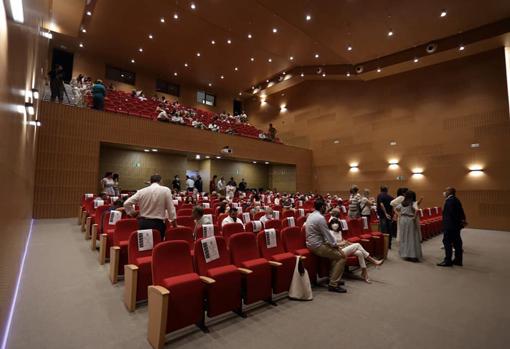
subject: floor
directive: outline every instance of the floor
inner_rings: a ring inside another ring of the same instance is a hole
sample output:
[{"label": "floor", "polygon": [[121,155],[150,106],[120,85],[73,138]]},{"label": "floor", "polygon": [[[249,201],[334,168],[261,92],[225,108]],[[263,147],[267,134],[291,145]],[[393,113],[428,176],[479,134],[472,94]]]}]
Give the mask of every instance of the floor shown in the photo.
[{"label": "floor", "polygon": [[[280,300],[277,307],[263,305],[249,312],[247,319],[229,316],[210,325],[210,334],[205,334],[192,328],[168,338],[167,347],[176,348],[284,348],[343,347],[351,349],[364,348],[508,348],[510,337],[510,267],[510,232],[503,232],[466,229],[463,233],[465,245],[465,267],[444,268],[434,266],[442,258],[441,237],[423,243],[424,261],[416,264],[400,260],[394,251],[390,253],[388,261],[379,269],[370,268],[370,274],[374,282],[369,285],[357,280],[347,280],[348,294],[332,294],[321,288],[314,288],[314,301],[306,302]],[[133,313],[127,312],[122,301],[123,283],[112,286],[108,278],[108,264],[99,267],[96,253],[92,252],[80,233],[75,219],[41,220],[35,222],[8,344],[8,348],[151,348],[146,340],[147,306],[142,306]]]}]

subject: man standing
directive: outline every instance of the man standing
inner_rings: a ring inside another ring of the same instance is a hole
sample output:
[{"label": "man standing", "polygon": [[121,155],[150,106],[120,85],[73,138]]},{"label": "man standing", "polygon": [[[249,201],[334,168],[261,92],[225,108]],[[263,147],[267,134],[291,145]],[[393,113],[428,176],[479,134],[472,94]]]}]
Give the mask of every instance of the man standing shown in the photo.
[{"label": "man standing", "polygon": [[226,184],[224,178],[225,177],[221,177],[217,184],[216,188],[219,193],[223,196],[225,196],[226,192]]},{"label": "man standing", "polygon": [[194,185],[198,192],[199,193],[201,194],[203,191],[203,186],[202,179],[200,175],[197,175],[197,179],[195,181]]},{"label": "man standing", "polygon": [[239,191],[244,193],[246,191],[247,187],[247,183],[246,183],[244,178],[242,178],[241,182],[239,184]]},{"label": "man standing", "polygon": [[187,176],[186,175],[186,179],[187,191],[189,192],[193,192],[195,183],[193,179],[191,177]]},{"label": "man standing", "polygon": [[[438,266],[449,267],[453,265],[463,266],[463,245],[460,232],[467,224],[465,214],[461,202],[456,196],[456,189],[452,187],[447,187],[445,192],[442,194],[446,197],[442,214],[443,216],[443,241],[445,252],[445,257],[444,261],[438,264]],[[455,257],[452,262],[452,246],[455,251]]]},{"label": "man standing", "polygon": [[381,186],[380,193],[377,198],[377,212],[379,219],[380,225],[380,229],[381,233],[389,234],[389,244],[388,248],[391,249],[392,238],[394,234],[393,223],[392,219],[393,215],[393,207],[391,206],[391,202],[394,198],[388,194],[388,188],[385,186]]},{"label": "man standing", "polygon": [[[133,217],[138,216],[138,221],[139,229],[155,229],[159,231],[161,235],[161,239],[164,240],[166,227],[165,220],[167,217],[175,227],[176,210],[174,206],[170,189],[167,187],[160,185],[161,179],[161,175],[153,175],[150,179],[151,186],[138,190],[135,194],[125,201],[124,206],[126,213]],[[138,214],[135,210],[135,204],[141,208]]]},{"label": "man standing", "polygon": [[174,179],[172,182],[172,189],[177,190],[175,191],[180,192],[181,189],[180,180],[178,175],[176,175],[175,174]]},{"label": "man standing", "polygon": [[357,218],[361,217],[361,206],[360,208],[361,197],[358,186],[354,185],[353,185],[351,189],[351,198],[350,196],[348,215],[351,218]]},{"label": "man standing", "polygon": [[321,199],[317,199],[314,204],[315,211],[308,216],[306,224],[306,244],[313,254],[321,257],[328,258],[331,262],[330,274],[328,290],[332,292],[344,293],[347,292],[345,288],[341,287],[342,283],[341,278],[343,273],[346,260],[346,256],[342,250],[337,244],[335,239],[330,232],[324,216],[326,209],[326,203]]},{"label": "man standing", "polygon": [[58,97],[58,100],[61,104],[63,101],[63,95],[65,86],[64,85],[64,72],[63,67],[59,64],[57,64],[54,69],[52,69],[48,74],[50,79],[50,83],[51,97],[50,99],[53,103]]}]

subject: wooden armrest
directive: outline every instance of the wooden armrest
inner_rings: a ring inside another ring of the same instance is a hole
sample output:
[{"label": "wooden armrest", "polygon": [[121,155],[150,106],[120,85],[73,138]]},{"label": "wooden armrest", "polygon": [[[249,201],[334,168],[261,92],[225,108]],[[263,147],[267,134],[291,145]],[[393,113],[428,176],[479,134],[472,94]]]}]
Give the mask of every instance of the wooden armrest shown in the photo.
[{"label": "wooden armrest", "polygon": [[308,258],[305,256],[299,256],[301,260],[305,260]]},{"label": "wooden armrest", "polygon": [[251,274],[253,271],[249,269],[243,268],[238,268],[239,271],[243,274]]},{"label": "wooden armrest", "polygon": [[379,237],[381,236],[374,236],[376,235],[372,236],[372,238],[377,239],[381,238]]},{"label": "wooden armrest", "polygon": [[128,269],[134,271],[139,269],[138,266],[132,264],[128,264],[123,267],[126,269]]},{"label": "wooden armrest", "polygon": [[112,246],[111,248],[115,250],[120,250],[120,246]]},{"label": "wooden armrest", "polygon": [[200,280],[205,283],[208,284],[212,284],[216,282],[217,281],[212,278],[204,276],[200,276]]},{"label": "wooden armrest", "polygon": [[275,261],[269,261],[269,264],[273,266],[278,266],[276,267],[281,266],[283,265],[283,264],[279,262]]},{"label": "wooden armrest", "polygon": [[169,294],[169,290],[164,287],[152,285],[148,287],[148,291],[149,293],[157,295],[161,295],[161,296]]},{"label": "wooden armrest", "polygon": [[361,241],[365,242],[369,242],[371,240],[367,239],[361,239]]}]

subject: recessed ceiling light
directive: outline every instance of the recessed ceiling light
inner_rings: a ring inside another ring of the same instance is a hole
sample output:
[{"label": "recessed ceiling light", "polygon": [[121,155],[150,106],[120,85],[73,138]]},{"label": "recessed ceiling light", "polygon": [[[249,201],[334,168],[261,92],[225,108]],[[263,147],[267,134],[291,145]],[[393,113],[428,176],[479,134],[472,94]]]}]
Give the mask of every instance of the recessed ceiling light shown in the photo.
[{"label": "recessed ceiling light", "polygon": [[351,45],[348,45],[347,48],[348,51],[352,51],[353,49]]},{"label": "recessed ceiling light", "polygon": [[179,17],[178,13],[174,13],[173,17],[175,20],[179,19]]},{"label": "recessed ceiling light", "polygon": [[151,34],[149,34],[148,37],[149,39],[153,39],[153,35]]},{"label": "recessed ceiling light", "polygon": [[176,72],[173,73],[174,76],[178,76],[178,73]]},{"label": "recessed ceiling light", "polygon": [[82,33],[86,33],[88,31],[84,28],[81,29]]},{"label": "recessed ceiling light", "polygon": [[304,77],[304,73],[301,73],[300,76],[303,77]]},{"label": "recessed ceiling light", "polygon": [[82,48],[84,47],[84,44],[83,43],[79,43],[79,47]]},{"label": "recessed ceiling light", "polygon": [[238,71],[238,67],[234,67],[234,71]]},{"label": "recessed ceiling light", "polygon": [[322,76],[325,77],[326,77],[326,73],[323,73]]},{"label": "recessed ceiling light", "polygon": [[478,143],[474,143],[470,144],[470,147],[473,148],[479,148],[480,146],[480,144]]},{"label": "recessed ceiling light", "polygon": [[184,66],[187,67],[188,67],[188,63],[184,63]]},{"label": "recessed ceiling light", "polygon": [[190,6],[191,9],[194,10],[196,9],[196,5],[193,3],[191,3]]},{"label": "recessed ceiling light", "polygon": [[160,20],[161,23],[165,23],[165,18],[163,17],[161,17]]},{"label": "recessed ceiling light", "polygon": [[269,83],[269,79],[268,80],[267,78],[266,83]]},{"label": "recessed ceiling light", "polygon": [[350,72],[347,72],[346,75],[348,77],[350,77],[351,73],[350,75]]},{"label": "recessed ceiling light", "polygon": [[338,140],[334,140],[334,142],[332,143],[337,144],[341,142]]},{"label": "recessed ceiling light", "polygon": [[252,38],[252,34],[250,33],[247,35],[248,39],[251,39]]},{"label": "recessed ceiling light", "polygon": [[419,62],[419,58],[417,57],[415,57],[413,61],[414,63],[418,63]]},{"label": "recessed ceiling light", "polygon": [[285,75],[285,71],[284,72],[283,70],[282,75]]},{"label": "recessed ceiling light", "polygon": [[210,159],[210,156],[206,155],[208,156],[205,156],[206,159]]},{"label": "recessed ceiling light", "polygon": [[278,29],[277,28],[273,28],[272,31],[273,33],[277,33],[278,31]]},{"label": "recessed ceiling light", "polygon": [[258,162],[256,161],[252,161],[253,164],[256,164]]},{"label": "recessed ceiling light", "polygon": [[144,152],[150,152],[150,149],[144,149]]},{"label": "recessed ceiling light", "polygon": [[464,45],[461,44],[459,47],[459,51],[463,51],[465,49]]},{"label": "recessed ceiling light", "polygon": [[293,61],[291,60],[294,60],[294,58],[295,57],[291,56],[290,55],[289,60]]},{"label": "recessed ceiling light", "polygon": [[271,63],[272,61],[271,57],[270,59],[269,57],[268,62]]},{"label": "recessed ceiling light", "polygon": [[390,141],[390,146],[396,146],[397,144],[397,142],[395,141]]},{"label": "recessed ceiling light", "polygon": [[151,149],[153,153],[154,152],[158,152],[158,149],[153,149],[155,148]]},{"label": "recessed ceiling light", "polygon": [[242,92],[239,92],[238,95],[241,96],[242,96]]},{"label": "recessed ceiling light", "polygon": [[232,43],[231,39],[228,39],[227,42],[227,44],[231,44]]},{"label": "recessed ceiling light", "polygon": [[131,59],[131,63],[135,63],[135,60],[133,59]]},{"label": "recessed ceiling light", "polygon": [[250,60],[252,62],[254,62],[255,58],[254,60],[254,57],[251,57]]},{"label": "recessed ceiling light", "polygon": [[310,21],[311,19],[311,15],[309,14],[308,13],[305,17],[306,21]]},{"label": "recessed ceiling light", "polygon": [[208,86],[211,87],[212,85],[212,83],[208,83]]},{"label": "recessed ceiling light", "polygon": [[387,34],[389,38],[390,37],[394,35],[394,32],[390,29]]},{"label": "recessed ceiling light", "polygon": [[265,163],[266,165],[270,164],[267,160]]},{"label": "recessed ceiling light", "polygon": [[139,52],[143,52],[143,48],[139,48],[138,52],[139,50]]},{"label": "recessed ceiling light", "polygon": [[379,73],[383,70],[381,68],[377,68],[376,72],[377,70],[377,73]]},{"label": "recessed ceiling light", "polygon": [[224,79],[224,76],[222,75],[221,74],[220,79]]},{"label": "recessed ceiling light", "polygon": [[90,15],[91,17],[92,13],[91,11],[87,11],[86,13],[89,17]]},{"label": "recessed ceiling light", "polygon": [[200,57],[201,55],[200,51],[199,53],[198,51],[196,54],[197,57]]},{"label": "recessed ceiling light", "polygon": [[211,40],[211,44],[214,45],[215,45],[216,41],[215,43],[215,40]]},{"label": "recessed ceiling light", "polygon": [[221,159],[221,156],[216,156],[216,159]]},{"label": "recessed ceiling light", "polygon": [[319,54],[317,52],[314,56],[316,59],[319,58]]},{"label": "recessed ceiling light", "polygon": [[447,16],[447,10],[445,9],[441,11],[440,16],[442,18]]}]

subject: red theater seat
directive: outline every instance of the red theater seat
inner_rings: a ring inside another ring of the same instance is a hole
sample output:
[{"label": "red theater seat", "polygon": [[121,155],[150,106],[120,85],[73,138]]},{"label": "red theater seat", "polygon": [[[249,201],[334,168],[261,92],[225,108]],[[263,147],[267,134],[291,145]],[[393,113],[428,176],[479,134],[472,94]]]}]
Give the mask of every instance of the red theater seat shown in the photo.
[{"label": "red theater seat", "polygon": [[281,224],[280,220],[272,219],[273,220],[266,221],[264,224],[264,228],[266,229],[270,229],[272,228],[277,230],[281,230]]},{"label": "red theater seat", "polygon": [[224,238],[227,246],[229,246],[229,241],[232,235],[239,233],[245,232],[243,224],[239,223],[228,223],[230,224],[225,224],[222,228],[222,235]]},{"label": "red theater seat", "polygon": [[176,224],[179,226],[187,227],[193,229],[194,229],[195,225],[195,223],[194,219],[190,216],[179,216],[177,217],[176,218]]},{"label": "red theater seat", "polygon": [[139,227],[136,219],[130,218],[132,219],[122,219],[116,222],[115,228],[112,235],[112,246],[110,249],[110,279],[112,283],[117,283],[118,279],[118,275],[124,275],[124,266],[128,261],[128,244],[129,238],[132,232],[138,230]]},{"label": "red theater seat", "polygon": [[298,227],[288,227],[283,229],[280,234],[283,245],[285,251],[289,252],[295,255],[307,257],[303,262],[304,267],[307,269],[311,283],[316,283],[317,269],[318,258],[306,247],[306,237],[304,232],[305,231]]},{"label": "red theater seat", "polygon": [[179,227],[172,227],[167,229],[166,232],[166,240],[169,241],[178,241],[176,240],[184,241],[188,244],[190,252],[191,251],[193,251],[194,239],[193,235],[193,231],[191,228],[182,226],[177,226]]}]

